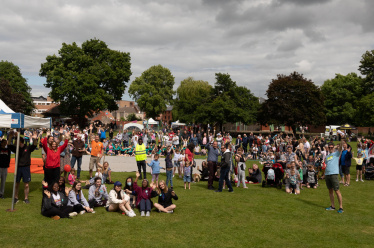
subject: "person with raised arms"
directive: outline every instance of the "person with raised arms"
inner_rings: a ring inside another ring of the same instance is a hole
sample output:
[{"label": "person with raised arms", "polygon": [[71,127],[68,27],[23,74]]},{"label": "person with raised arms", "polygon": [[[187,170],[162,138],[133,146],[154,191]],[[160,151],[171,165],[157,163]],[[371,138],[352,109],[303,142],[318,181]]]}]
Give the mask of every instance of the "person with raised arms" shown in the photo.
[{"label": "person with raised arms", "polygon": [[336,195],[339,203],[339,208],[338,213],[343,213],[342,197],[341,193],[339,189],[339,160],[342,149],[342,142],[339,147],[335,147],[333,142],[328,143],[328,153],[326,156],[325,161],[326,165],[325,174],[325,179],[326,185],[329,191],[329,194],[331,205],[330,207],[326,208],[326,210],[335,210],[334,193],[334,191]]}]

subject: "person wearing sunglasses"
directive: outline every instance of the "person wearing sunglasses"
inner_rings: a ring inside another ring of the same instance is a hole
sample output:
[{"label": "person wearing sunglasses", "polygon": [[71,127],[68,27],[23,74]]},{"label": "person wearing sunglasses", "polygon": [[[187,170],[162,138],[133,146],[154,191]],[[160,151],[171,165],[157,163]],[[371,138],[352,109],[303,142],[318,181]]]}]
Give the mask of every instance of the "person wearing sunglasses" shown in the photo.
[{"label": "person wearing sunglasses", "polygon": [[331,203],[330,207],[326,208],[326,210],[335,210],[334,193],[334,191],[336,195],[339,203],[339,208],[338,213],[343,213],[342,198],[341,191],[340,193],[339,186],[339,160],[342,149],[343,142],[342,144],[341,142],[340,145],[336,147],[332,141],[328,145],[328,151],[325,160],[326,166],[325,173],[325,177],[326,185],[329,191],[329,195]]}]

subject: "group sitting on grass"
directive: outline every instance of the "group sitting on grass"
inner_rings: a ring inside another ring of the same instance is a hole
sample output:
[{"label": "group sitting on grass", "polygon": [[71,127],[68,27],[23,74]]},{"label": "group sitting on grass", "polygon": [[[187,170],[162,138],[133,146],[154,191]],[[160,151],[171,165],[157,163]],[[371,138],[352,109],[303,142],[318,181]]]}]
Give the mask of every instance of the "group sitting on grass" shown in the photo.
[{"label": "group sitting on grass", "polygon": [[[44,216],[57,220],[61,218],[69,218],[87,213],[95,213],[94,209],[98,207],[104,207],[109,212],[119,212],[130,217],[136,217],[133,207],[139,209],[140,215],[149,217],[151,212],[152,208],[156,208],[158,212],[173,213],[176,206],[171,199],[178,200],[177,194],[166,186],[165,181],[161,180],[157,185],[153,183],[149,184],[147,179],[143,179],[139,187],[137,183],[140,175],[137,171],[135,180],[133,183],[131,178],[126,179],[126,186],[122,188],[122,183],[117,180],[113,185],[113,187],[108,194],[106,186],[102,182],[101,177],[96,177],[93,184],[89,188],[87,201],[83,193],[81,182],[77,180],[73,183],[72,187],[66,187],[58,182],[53,182],[50,184],[44,181],[42,182],[43,190],[43,195],[41,213]],[[151,199],[158,196],[158,202],[153,204]]]}]

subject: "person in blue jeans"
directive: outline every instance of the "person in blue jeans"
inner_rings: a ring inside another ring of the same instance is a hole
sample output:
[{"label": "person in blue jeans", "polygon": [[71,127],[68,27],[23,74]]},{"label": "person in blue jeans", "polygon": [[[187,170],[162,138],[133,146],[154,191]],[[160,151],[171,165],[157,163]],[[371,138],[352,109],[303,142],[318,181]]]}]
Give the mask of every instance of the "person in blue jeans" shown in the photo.
[{"label": "person in blue jeans", "polygon": [[166,177],[167,175],[166,184],[166,188],[168,185],[169,180],[170,182],[170,187],[173,191],[173,169],[172,156],[174,152],[171,146],[172,145],[168,145],[166,150],[165,153],[165,159]]},{"label": "person in blue jeans", "polygon": [[214,192],[222,192],[223,184],[224,180],[225,181],[227,186],[228,186],[229,192],[233,192],[233,189],[230,180],[229,181],[230,167],[232,158],[231,151],[230,152],[231,145],[230,143],[226,143],[224,147],[223,145],[221,148],[222,155],[221,156],[221,166],[219,182],[219,188]]},{"label": "person in blue jeans", "polygon": [[73,147],[71,161],[71,167],[74,168],[76,161],[77,163],[77,179],[80,179],[81,166],[82,162],[82,156],[86,150],[84,141],[83,140],[84,136],[78,135],[77,139],[73,141]]}]

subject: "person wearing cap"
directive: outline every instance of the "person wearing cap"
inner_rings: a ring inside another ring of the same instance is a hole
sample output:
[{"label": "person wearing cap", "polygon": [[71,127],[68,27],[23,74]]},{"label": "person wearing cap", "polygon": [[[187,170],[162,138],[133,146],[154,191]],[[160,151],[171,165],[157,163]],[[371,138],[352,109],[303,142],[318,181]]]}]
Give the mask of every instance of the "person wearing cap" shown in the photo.
[{"label": "person wearing cap", "polygon": [[144,180],[145,178],[146,180],[146,162],[145,160],[147,159],[146,148],[144,144],[143,145],[143,141],[142,137],[139,137],[138,142],[138,143],[135,148],[135,158],[137,163],[138,171],[140,175],[140,179],[142,179],[141,174],[141,169],[143,169]]},{"label": "person wearing cap", "polygon": [[134,217],[136,216],[135,212],[131,209],[130,202],[130,198],[122,189],[122,183],[118,181],[117,180],[114,184],[114,188],[109,192],[109,198],[105,207],[108,212],[116,212],[120,210],[121,211],[125,214],[130,217]]}]

